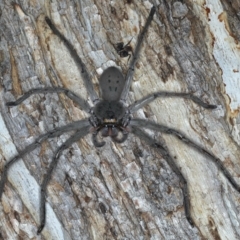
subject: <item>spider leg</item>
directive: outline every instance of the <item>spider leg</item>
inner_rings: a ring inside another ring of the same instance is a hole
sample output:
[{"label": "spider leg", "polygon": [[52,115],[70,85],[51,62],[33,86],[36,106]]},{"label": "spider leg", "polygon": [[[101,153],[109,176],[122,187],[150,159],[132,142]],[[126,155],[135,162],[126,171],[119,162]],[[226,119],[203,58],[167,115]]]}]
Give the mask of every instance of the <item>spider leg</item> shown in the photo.
[{"label": "spider leg", "polygon": [[207,109],[214,109],[218,106],[205,103],[199,98],[195,96],[190,93],[186,93],[168,92],[155,92],[157,93],[153,93],[135,102],[128,107],[129,111],[132,113],[143,107],[156,99],[156,98],[161,97],[172,97],[189,99],[196,103],[197,104]]},{"label": "spider leg", "polygon": [[93,84],[90,76],[85,65],[70,42],[65,38],[54,25],[51,20],[47,17],[45,17],[45,19],[49,27],[50,27],[54,34],[58,36],[62,41],[66,47],[69,51],[70,55],[71,55],[80,71],[81,74],[84,81],[85,86],[87,90],[93,103],[99,99],[95,91],[94,90]]},{"label": "spider leg", "polygon": [[66,132],[77,130],[84,127],[90,126],[88,119],[84,119],[84,120],[77,121],[73,123],[68,124],[68,125],[56,128],[46,133],[41,135],[31,144],[26,147],[26,148],[19,152],[19,154],[9,161],[8,161],[4,167],[3,171],[1,175],[0,188],[0,198],[1,198],[3,191],[4,185],[6,181],[7,175],[7,173],[12,164],[13,164],[18,160],[22,158],[23,156],[32,151],[39,146],[44,141],[49,138],[51,138],[59,136]]},{"label": "spider leg", "polygon": [[240,193],[240,186],[233,178],[229,172],[224,166],[221,160],[215,156],[207,150],[200,146],[192,140],[191,140],[182,133],[180,131],[149,121],[142,119],[132,119],[130,123],[131,126],[144,128],[162,132],[162,133],[169,134],[173,135],[188,145],[194,148],[201,153],[202,153],[209,157],[211,160],[218,168],[224,175],[226,177],[233,187],[235,189]]},{"label": "spider leg", "polygon": [[113,136],[111,137],[113,142],[119,143],[123,143],[125,140],[126,142],[126,140],[128,137],[128,132],[122,132],[124,131],[121,132],[122,136],[121,137]]},{"label": "spider leg", "polygon": [[128,46],[131,42],[133,38],[131,38],[128,43],[123,46],[123,49]]},{"label": "spider leg", "polygon": [[95,147],[103,147],[104,146],[106,142],[104,141],[99,142],[99,139],[98,141],[97,136],[99,132],[99,130],[96,130],[96,131],[92,133],[92,141]]},{"label": "spider leg", "polygon": [[41,189],[40,206],[40,225],[37,231],[37,234],[40,234],[45,225],[46,217],[46,208],[45,201],[46,189],[49,182],[51,178],[52,173],[58,162],[58,160],[62,151],[69,147],[75,142],[79,140],[89,133],[89,131],[90,125],[86,127],[84,127],[76,132],[76,133],[67,140],[66,140],[64,144],[61,145],[55,153],[53,158],[50,164],[49,168],[41,185]]},{"label": "spider leg", "polygon": [[130,54],[128,54],[129,58],[128,56],[128,61],[129,61],[132,55]]},{"label": "spider leg", "polygon": [[171,168],[179,178],[180,179],[183,195],[183,201],[185,212],[186,217],[191,226],[194,226],[194,222],[192,218],[191,219],[190,208],[190,201],[188,188],[186,179],[185,178],[182,174],[178,167],[171,156],[170,155],[167,148],[162,146],[162,145],[157,142],[151,137],[146,133],[136,126],[132,126],[132,133],[139,137],[139,138],[143,140],[151,146],[157,149],[163,157],[167,162]]},{"label": "spider leg", "polygon": [[40,88],[32,89],[29,91],[25,93],[25,94],[15,101],[6,103],[7,106],[16,106],[20,104],[25,100],[31,96],[31,95],[35,94],[54,93],[63,93],[68,97],[79,105],[81,109],[86,110],[84,111],[89,112],[91,108],[87,101],[86,101],[82,98],[71,91],[65,88],[59,87],[53,87],[55,88],[49,87],[45,87],[47,88]]},{"label": "spider leg", "polygon": [[149,27],[154,15],[156,11],[156,7],[154,6],[153,5],[150,12],[144,27],[137,41],[137,44],[133,54],[132,53],[132,58],[129,67],[129,69],[126,76],[126,82],[123,90],[120,99],[125,102],[127,97],[132,80],[133,76],[134,70],[135,65],[138,58],[140,49],[145,35]]}]

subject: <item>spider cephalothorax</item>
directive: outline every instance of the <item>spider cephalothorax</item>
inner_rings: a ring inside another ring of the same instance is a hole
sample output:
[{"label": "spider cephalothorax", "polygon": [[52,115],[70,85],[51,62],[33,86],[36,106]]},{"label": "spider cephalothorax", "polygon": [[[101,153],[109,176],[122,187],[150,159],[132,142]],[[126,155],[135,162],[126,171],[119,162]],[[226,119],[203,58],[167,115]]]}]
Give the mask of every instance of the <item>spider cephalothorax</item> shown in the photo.
[{"label": "spider cephalothorax", "polygon": [[74,48],[65,37],[61,34],[48,17],[46,17],[46,21],[52,32],[61,39],[69,51],[80,71],[87,91],[94,106],[92,108],[88,102],[81,97],[69,90],[61,87],[51,87],[32,89],[17,100],[12,102],[8,102],[6,106],[16,106],[32,95],[38,93],[63,93],[78,105],[81,109],[90,114],[90,117],[70,123],[64,126],[56,128],[48,132],[37,137],[35,141],[19,152],[19,154],[8,162],[4,167],[1,178],[0,187],[0,198],[2,194],[6,180],[7,173],[12,164],[25,155],[36,148],[44,141],[50,138],[57,137],[66,132],[76,132],[60,146],[56,151],[51,162],[45,178],[41,186],[40,215],[40,225],[38,229],[39,234],[44,227],[46,215],[45,200],[46,189],[53,171],[62,152],[74,143],[88,134],[92,134],[92,138],[93,142],[96,147],[102,147],[106,142],[98,140],[98,134],[101,133],[102,137],[110,137],[114,142],[119,143],[124,142],[127,138],[129,133],[134,134],[153,147],[161,154],[178,177],[182,188],[185,212],[187,219],[192,226],[194,223],[190,213],[190,201],[187,182],[173,158],[169,153],[167,147],[163,146],[157,141],[145,132],[143,129],[149,129],[154,131],[173,135],[205,155],[216,164],[218,168],[225,176],[236,190],[240,193],[240,187],[233,178],[226,168],[225,169],[220,159],[216,157],[209,151],[203,148],[179,131],[175,129],[143,119],[131,118],[132,114],[157,98],[162,97],[184,98],[190,100],[204,108],[209,109],[213,109],[217,106],[205,103],[197,97],[189,93],[169,92],[162,91],[153,93],[127,106],[126,105],[126,100],[132,80],[135,66],[144,37],[156,12],[156,8],[152,7],[144,27],[138,39],[126,76],[125,78],[118,67],[110,67],[104,70],[100,77],[99,82],[101,92],[100,97],[96,94],[89,74],[85,65],[81,59],[77,54]]}]

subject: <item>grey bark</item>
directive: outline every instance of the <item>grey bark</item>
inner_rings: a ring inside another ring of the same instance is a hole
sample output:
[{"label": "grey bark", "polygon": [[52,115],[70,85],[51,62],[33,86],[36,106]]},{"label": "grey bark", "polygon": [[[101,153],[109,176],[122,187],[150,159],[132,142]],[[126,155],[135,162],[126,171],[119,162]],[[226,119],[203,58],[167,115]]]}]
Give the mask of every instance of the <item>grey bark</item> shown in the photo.
[{"label": "grey bark", "polygon": [[[0,92],[1,103],[0,168],[39,135],[58,126],[87,117],[86,113],[77,108],[72,101],[62,95],[50,94],[32,96],[18,107],[6,108],[5,103],[18,98],[25,92],[33,88],[48,86],[58,86],[65,87],[89,100],[88,96],[78,70],[65,47],[46,25],[44,18],[48,16],[75,47],[93,77],[94,87],[98,90],[98,79],[103,69],[109,66],[118,65],[126,75],[128,67],[127,58],[120,58],[113,47],[115,43],[122,41],[126,44],[132,37],[131,46],[134,47],[139,33],[153,4],[159,7],[147,35],[136,66],[134,77],[129,96],[130,103],[152,92],[161,91],[193,92],[207,102],[218,105],[218,109],[213,111],[206,110],[187,100],[173,99],[158,99],[145,108],[137,112],[134,116],[148,119],[178,129],[222,160],[240,185],[239,113],[238,84],[240,63],[237,56],[237,41],[240,37],[238,12],[239,0],[231,4],[227,1],[206,1],[205,5],[200,1],[177,2],[173,1],[102,1],[86,0],[20,1],[16,9],[5,0],[0,3],[0,29],[1,33],[0,52],[1,73]],[[93,146],[90,135],[75,144],[63,153],[48,188],[47,207],[47,225],[40,236],[35,235],[39,221],[39,187],[56,148],[68,138],[67,134],[48,141],[14,165],[9,172],[8,179],[0,205],[0,238],[7,239],[229,239],[240,239],[240,196],[211,161],[174,137],[162,135],[149,131],[155,138],[164,142],[187,180],[190,193],[191,211],[196,227],[192,228],[186,219],[183,206],[183,197],[178,178],[160,155],[153,149],[131,134],[125,144],[114,144],[110,141],[102,148],[97,149]],[[226,29],[222,36],[230,50],[226,50],[219,42],[217,31],[221,29],[220,24]],[[219,6],[223,9],[221,14],[217,16],[218,22],[213,22]],[[235,53],[236,60],[228,56],[231,52]]]}]

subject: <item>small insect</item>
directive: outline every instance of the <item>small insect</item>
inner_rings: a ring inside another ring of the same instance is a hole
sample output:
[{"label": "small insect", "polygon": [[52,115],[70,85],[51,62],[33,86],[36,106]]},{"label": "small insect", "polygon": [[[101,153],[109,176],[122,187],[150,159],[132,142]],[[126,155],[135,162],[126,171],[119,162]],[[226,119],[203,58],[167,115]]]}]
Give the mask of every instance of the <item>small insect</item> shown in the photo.
[{"label": "small insect", "polygon": [[125,46],[123,42],[116,43],[114,46],[118,54],[122,58],[128,57],[128,62],[129,60],[131,56],[132,55],[128,53],[131,52],[132,54],[133,50],[131,46],[130,45],[130,44],[132,40],[132,38]]},{"label": "small insect", "polygon": [[[40,224],[37,233],[41,233],[45,225],[46,215],[46,207],[45,203],[46,189],[54,169],[62,152],[76,142],[88,134],[92,134],[92,141],[95,147],[103,147],[105,142],[100,140],[98,136],[100,134],[104,137],[110,137],[114,143],[122,143],[128,138],[129,133],[134,134],[159,152],[167,162],[179,179],[183,194],[184,206],[186,217],[190,224],[194,225],[190,210],[190,200],[187,182],[176,163],[174,159],[169,153],[167,148],[144,131],[143,129],[149,129],[154,131],[172,135],[178,138],[186,144],[194,148],[206,156],[213,162],[229,181],[236,190],[240,193],[240,187],[236,182],[228,171],[224,166],[221,160],[177,130],[148,120],[136,118],[132,118],[132,114],[157,98],[162,97],[183,98],[188,99],[206,109],[216,109],[215,105],[205,103],[199,98],[190,93],[172,92],[161,91],[153,93],[127,106],[126,100],[133,77],[134,69],[144,37],[157,9],[153,6],[146,21],[145,25],[138,38],[137,43],[125,78],[119,68],[113,66],[105,69],[100,77],[99,82],[101,93],[101,99],[95,92],[91,78],[84,63],[77,54],[74,48],[65,37],[61,34],[48,17],[45,18],[46,22],[54,34],[58,36],[66,46],[79,69],[82,75],[84,83],[94,107],[91,107],[87,101],[66,88],[58,87],[53,88],[49,87],[33,89],[27,92],[21,97],[15,101],[6,103],[9,107],[18,105],[33,94],[54,93],[63,93],[73,101],[83,110],[89,114],[89,118],[82,119],[54,129],[37,137],[35,141],[24,149],[19,151],[18,155],[6,163],[2,172],[0,184],[0,198],[2,195],[9,168],[18,160],[31,151],[38,147],[42,142],[51,138],[58,137],[64,133],[69,132],[76,132],[57,149],[49,166],[49,168],[41,185],[40,210]],[[130,42],[126,45],[120,44],[119,49],[120,56],[126,56]],[[105,208],[101,206],[101,211],[105,212]]]}]

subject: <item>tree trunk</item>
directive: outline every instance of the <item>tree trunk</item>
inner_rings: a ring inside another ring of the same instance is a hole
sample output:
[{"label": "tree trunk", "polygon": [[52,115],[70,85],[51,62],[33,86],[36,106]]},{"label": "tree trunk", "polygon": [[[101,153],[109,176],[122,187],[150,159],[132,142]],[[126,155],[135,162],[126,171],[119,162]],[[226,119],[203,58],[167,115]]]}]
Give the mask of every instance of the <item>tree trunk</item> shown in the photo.
[{"label": "tree trunk", "polygon": [[[120,67],[125,76],[129,65],[128,57],[122,58],[117,54],[114,44],[131,40],[130,44],[134,50],[138,36],[144,25],[152,4],[158,8],[145,38],[135,69],[134,77],[129,94],[128,104],[155,91],[192,92],[206,102],[218,105],[217,109],[211,111],[198,106],[190,100],[173,98],[159,98],[132,116],[151,120],[178,130],[220,159],[240,186],[239,116],[240,90],[239,80],[240,62],[238,51],[239,30],[240,22],[237,13],[240,5],[239,1],[214,0],[200,1],[130,1],[82,0],[22,1],[22,5],[10,5],[9,1],[3,0],[1,4],[1,34],[0,51],[1,73],[1,113],[0,124],[1,168],[39,135],[59,126],[88,117],[88,114],[80,109],[64,95],[50,94],[34,95],[17,107],[6,107],[6,102],[15,100],[32,88],[51,86],[63,86],[90,101],[78,68],[60,39],[52,33],[45,21],[45,16],[49,17],[56,26],[73,45],[92,76],[95,90],[98,91],[98,79],[104,69],[112,65]],[[47,223],[40,236],[35,235],[39,224],[39,187],[44,178],[54,152],[70,135],[65,133],[60,137],[50,139],[12,166],[8,174],[8,178],[0,204],[0,238],[7,239],[167,239],[240,239],[240,195],[208,156],[200,153],[174,136],[147,131],[157,140],[165,143],[171,155],[187,181],[190,197],[191,215],[196,227],[191,227],[186,217],[180,180],[161,155],[143,141],[131,134],[123,144],[115,144],[108,139],[106,145],[101,148],[94,147],[90,134],[74,144],[62,154],[48,187],[47,198]]]}]

